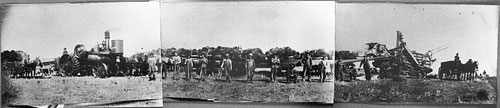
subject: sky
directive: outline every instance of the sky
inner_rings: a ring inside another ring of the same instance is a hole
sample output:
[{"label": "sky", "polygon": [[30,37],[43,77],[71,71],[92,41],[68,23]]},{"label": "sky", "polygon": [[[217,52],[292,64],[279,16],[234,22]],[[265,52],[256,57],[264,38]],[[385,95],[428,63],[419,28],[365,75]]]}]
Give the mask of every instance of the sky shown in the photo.
[{"label": "sky", "polygon": [[118,39],[122,39],[124,44],[124,56],[130,56],[135,53],[149,51],[153,49],[157,49],[161,47],[160,36],[160,24],[159,6],[158,2],[138,2],[128,3],[81,3],[71,4],[67,3],[45,4],[18,4],[8,5],[7,15],[2,19],[1,46],[1,50],[21,50],[27,52],[31,57],[50,58],[54,58],[62,55],[63,48],[68,48],[69,53],[72,53],[76,44],[83,44],[88,51],[98,43],[104,41],[104,32],[109,30],[111,35],[111,40]]},{"label": "sky", "polygon": [[349,50],[354,51],[366,49],[365,43],[372,42],[376,42],[384,44],[390,49],[395,47],[396,41],[396,31],[401,31],[408,49],[424,53],[429,50],[441,47],[450,47],[432,55],[438,60],[430,67],[435,71],[431,72],[436,74],[441,62],[453,60],[456,53],[459,53],[460,59],[464,63],[469,59],[479,62],[479,73],[485,71],[490,75],[496,76],[497,61],[498,31],[498,6],[490,5],[449,5],[427,4],[386,4],[382,3],[372,4],[353,4],[346,3],[342,4],[337,4],[336,17],[336,27],[335,50]]},{"label": "sky", "polygon": [[244,49],[251,48],[261,48],[263,52],[267,51],[271,48],[288,46],[295,50],[300,51],[323,48],[327,51],[334,50],[335,12],[335,3],[331,1],[321,2],[308,2],[300,1],[286,2],[282,1],[268,2],[260,2],[209,2],[187,3],[161,3],[161,16],[162,48],[194,48],[198,49],[207,46],[223,46],[230,47],[239,46]]}]

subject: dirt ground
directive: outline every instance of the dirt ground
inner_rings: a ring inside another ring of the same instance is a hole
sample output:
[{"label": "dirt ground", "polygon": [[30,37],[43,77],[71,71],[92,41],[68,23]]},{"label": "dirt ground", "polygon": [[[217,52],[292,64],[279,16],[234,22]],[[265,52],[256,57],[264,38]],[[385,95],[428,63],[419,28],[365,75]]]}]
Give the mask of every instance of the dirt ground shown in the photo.
[{"label": "dirt ground", "polygon": [[[276,83],[269,83],[267,75],[261,74],[255,74],[253,83],[245,83],[247,77],[232,77],[232,82],[228,83],[222,78],[211,76],[205,81],[199,81],[196,75],[195,79],[187,80],[183,79],[177,80],[173,80],[172,76],[174,72],[170,72],[165,80],[163,80],[163,97],[201,98],[204,99],[215,99],[224,102],[240,102],[244,101],[263,102],[316,102],[333,103],[333,82],[331,81],[324,83],[319,83],[319,77],[312,77],[313,82],[286,83],[285,77],[278,77]],[[181,78],[184,78],[184,74],[181,72]],[[332,80],[330,76],[330,80]]]},{"label": "dirt ground", "polygon": [[98,103],[118,101],[142,99],[161,99],[162,96],[161,91],[161,82],[159,74],[157,76],[157,80],[153,81],[148,81],[148,76],[137,76],[115,77],[105,78],[83,77],[53,77],[46,79],[11,79],[12,82],[20,87],[21,93],[18,99],[14,101],[13,105],[26,105],[37,106],[55,104],[87,103]]},{"label": "dirt ground", "polygon": [[[497,95],[496,90],[496,77],[494,78],[488,78],[488,80],[478,81],[457,81],[433,79],[428,79],[424,80],[420,79],[412,79],[402,82],[398,82],[387,80],[362,81],[344,82],[335,81],[335,102],[342,102],[365,103],[449,103],[454,104],[458,103],[465,104],[495,104]],[[488,100],[481,100],[479,95],[482,90],[486,92]]]}]

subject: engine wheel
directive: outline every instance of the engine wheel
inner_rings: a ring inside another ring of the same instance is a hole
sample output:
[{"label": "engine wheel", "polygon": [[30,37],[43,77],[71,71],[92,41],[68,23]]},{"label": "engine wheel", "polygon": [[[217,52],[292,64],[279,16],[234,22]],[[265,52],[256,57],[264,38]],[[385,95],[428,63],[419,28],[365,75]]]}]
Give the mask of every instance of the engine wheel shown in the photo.
[{"label": "engine wheel", "polygon": [[108,67],[108,66],[103,63],[97,63],[95,67],[94,65],[93,72],[94,77],[96,77],[103,78],[108,77],[108,71],[107,73]]},{"label": "engine wheel", "polygon": [[80,69],[80,62],[74,57],[69,57],[67,62],[62,65],[63,72],[62,72],[64,77],[66,75],[71,76],[76,76],[78,73]]},{"label": "engine wheel", "polygon": [[71,71],[72,75],[75,76],[76,76],[80,73],[81,75],[80,70],[80,63],[77,58],[73,57],[72,58],[72,59],[70,63]]}]

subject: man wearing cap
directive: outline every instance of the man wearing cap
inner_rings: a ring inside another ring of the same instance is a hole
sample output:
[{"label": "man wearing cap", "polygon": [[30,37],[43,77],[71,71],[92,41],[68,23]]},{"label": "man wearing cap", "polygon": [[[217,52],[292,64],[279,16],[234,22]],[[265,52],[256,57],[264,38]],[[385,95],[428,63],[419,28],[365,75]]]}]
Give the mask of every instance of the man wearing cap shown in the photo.
[{"label": "man wearing cap", "polygon": [[227,55],[225,56],[221,65],[221,67],[223,70],[226,76],[226,81],[230,83],[231,82],[229,74],[232,69],[232,62],[230,58],[229,59],[229,54],[225,54]]}]

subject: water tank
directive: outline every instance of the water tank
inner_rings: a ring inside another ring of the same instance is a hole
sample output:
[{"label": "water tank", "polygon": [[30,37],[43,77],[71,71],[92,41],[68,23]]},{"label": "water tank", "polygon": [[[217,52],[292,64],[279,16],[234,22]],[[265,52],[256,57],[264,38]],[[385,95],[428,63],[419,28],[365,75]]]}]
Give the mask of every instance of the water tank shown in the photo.
[{"label": "water tank", "polygon": [[112,40],[111,43],[111,53],[119,53],[123,54],[123,40]]}]

